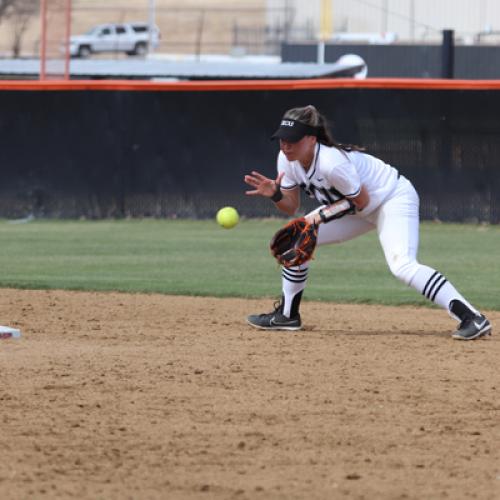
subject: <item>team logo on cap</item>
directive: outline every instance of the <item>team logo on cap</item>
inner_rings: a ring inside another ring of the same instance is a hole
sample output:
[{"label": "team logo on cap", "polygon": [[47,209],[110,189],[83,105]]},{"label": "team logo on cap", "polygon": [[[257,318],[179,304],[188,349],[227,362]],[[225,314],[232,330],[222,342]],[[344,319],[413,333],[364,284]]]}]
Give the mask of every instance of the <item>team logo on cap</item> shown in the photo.
[{"label": "team logo on cap", "polygon": [[281,122],[281,126],[289,127],[293,127],[295,123],[294,121],[286,120],[282,120]]}]

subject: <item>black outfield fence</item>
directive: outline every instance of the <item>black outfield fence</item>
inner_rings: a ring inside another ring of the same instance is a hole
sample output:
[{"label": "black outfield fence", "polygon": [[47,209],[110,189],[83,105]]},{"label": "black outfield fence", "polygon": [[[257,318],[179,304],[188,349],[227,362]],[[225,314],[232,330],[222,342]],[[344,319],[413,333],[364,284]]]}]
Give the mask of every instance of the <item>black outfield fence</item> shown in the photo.
[{"label": "black outfield fence", "polygon": [[[361,57],[366,63],[369,77],[398,78],[443,78],[443,66],[445,62],[443,56],[443,45],[415,45],[395,44],[391,45],[335,44],[325,44],[324,59],[326,63],[336,62],[341,56],[348,54],[355,54]],[[480,80],[485,79],[500,79],[500,46],[492,45],[474,45],[470,46],[456,45],[453,49],[453,69],[451,77],[462,79]],[[318,58],[318,48],[317,43],[282,44],[281,55],[283,62],[316,62]]]},{"label": "black outfield fence", "polygon": [[270,177],[275,176],[277,145],[268,139],[287,108],[313,103],[330,118],[337,140],[358,143],[397,168],[414,183],[421,196],[422,218],[450,221],[481,221],[495,223],[500,222],[500,82],[479,83],[434,81],[391,81],[321,80],[308,82],[282,82],[171,84],[126,84],[70,82],[66,85],[27,83],[17,85],[4,83],[0,95],[0,217],[17,218],[26,216],[75,218],[134,217],[212,217],[220,206],[233,205],[246,217],[259,217],[277,214],[271,202],[245,196],[244,173],[257,169]]}]

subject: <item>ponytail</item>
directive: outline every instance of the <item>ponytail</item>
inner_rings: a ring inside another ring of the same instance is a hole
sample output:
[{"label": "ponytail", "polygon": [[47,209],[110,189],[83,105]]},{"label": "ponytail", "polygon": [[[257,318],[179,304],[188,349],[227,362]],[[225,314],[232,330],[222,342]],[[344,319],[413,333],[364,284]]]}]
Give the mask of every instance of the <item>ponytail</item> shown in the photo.
[{"label": "ponytail", "polygon": [[330,147],[334,147],[345,152],[358,151],[364,151],[364,148],[351,144],[343,144],[336,141],[332,136],[330,132],[328,122],[325,116],[318,111],[313,105],[308,105],[304,107],[293,108],[289,110],[284,114],[283,118],[296,120],[307,125],[315,127],[317,130],[317,139],[319,143]]}]

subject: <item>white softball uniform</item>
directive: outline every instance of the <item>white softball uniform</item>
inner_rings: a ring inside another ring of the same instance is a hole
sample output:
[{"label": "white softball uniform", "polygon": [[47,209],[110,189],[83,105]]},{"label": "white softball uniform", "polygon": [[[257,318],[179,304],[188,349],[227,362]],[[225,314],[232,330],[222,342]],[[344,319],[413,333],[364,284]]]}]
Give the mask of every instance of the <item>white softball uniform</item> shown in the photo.
[{"label": "white softball uniform", "polygon": [[[399,174],[397,170],[383,161],[368,154],[356,151],[348,152],[318,143],[311,167],[306,171],[298,161],[288,161],[280,150],[277,164],[278,172],[284,172],[281,187],[283,191],[299,187],[321,204],[315,211],[340,199],[357,197],[363,185],[369,196],[369,203],[363,210],[320,225],[318,233],[318,245],[347,241],[373,229],[377,229],[380,242],[388,265],[391,271],[398,279],[415,288],[429,299],[448,309],[449,302],[456,298],[467,304],[474,310],[446,279],[442,274],[427,266],[420,264],[416,261],[419,239],[419,197],[410,181]],[[284,295],[295,294],[306,285],[308,263],[294,269],[283,269],[283,283]]]},{"label": "white softball uniform", "polygon": [[333,147],[328,147],[318,143],[311,166],[307,173],[298,161],[289,162],[281,151],[278,158],[278,172],[284,171],[285,175],[282,180],[282,189],[284,190],[300,186],[310,197],[315,198],[322,204],[330,204],[340,199],[356,197],[359,193],[362,183],[370,195],[370,203],[363,211],[363,217],[371,213],[383,203],[394,191],[398,182],[398,174],[397,170],[380,160],[370,155],[360,152],[345,152]]}]

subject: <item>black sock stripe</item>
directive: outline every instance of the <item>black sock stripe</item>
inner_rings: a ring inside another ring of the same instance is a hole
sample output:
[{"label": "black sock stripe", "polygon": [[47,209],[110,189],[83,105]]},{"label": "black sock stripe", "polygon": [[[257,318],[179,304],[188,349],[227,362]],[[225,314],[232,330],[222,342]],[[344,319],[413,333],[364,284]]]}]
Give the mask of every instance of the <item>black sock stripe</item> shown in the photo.
[{"label": "black sock stripe", "polygon": [[439,274],[438,271],[435,271],[434,273],[429,279],[424,287],[423,292],[422,290],[422,295],[426,296],[427,298],[427,289],[430,284],[436,276],[437,275]]},{"label": "black sock stripe", "polygon": [[446,279],[443,275],[439,275],[439,277],[437,278],[429,289],[426,296],[428,299],[432,300],[431,298],[433,295],[435,290],[443,280],[447,280]]},{"label": "black sock stripe", "polygon": [[296,278],[307,277],[308,273],[308,271],[307,270],[300,272],[295,272],[288,270],[290,269],[283,268],[282,271],[282,275],[287,277]]},{"label": "black sock stripe", "polygon": [[283,272],[285,272],[297,274],[303,274],[308,272],[308,268],[302,269],[294,269],[290,268],[282,267]]},{"label": "black sock stripe", "polygon": [[443,278],[442,275],[438,275],[427,291],[426,296],[429,299],[431,299],[431,297],[435,288]]},{"label": "black sock stripe", "polygon": [[443,286],[447,281],[447,279],[444,279],[440,285],[437,288],[434,294],[433,295],[431,300],[434,301],[438,293]]}]

